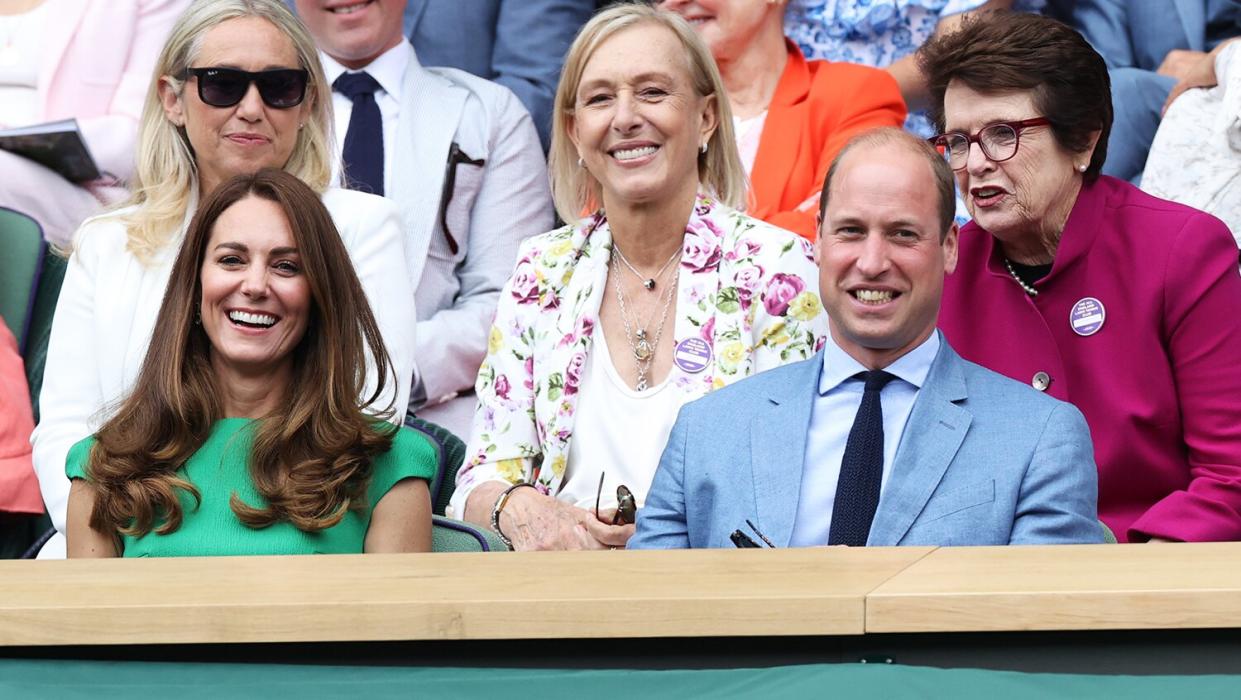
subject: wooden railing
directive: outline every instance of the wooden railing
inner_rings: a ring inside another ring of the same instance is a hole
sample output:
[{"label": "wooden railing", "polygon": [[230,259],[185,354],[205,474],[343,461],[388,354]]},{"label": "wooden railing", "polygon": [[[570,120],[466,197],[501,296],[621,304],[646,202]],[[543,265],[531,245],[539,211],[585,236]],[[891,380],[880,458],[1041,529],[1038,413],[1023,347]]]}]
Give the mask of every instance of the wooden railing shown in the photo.
[{"label": "wooden railing", "polygon": [[364,641],[856,635],[899,632],[1156,629],[1241,627],[1241,543],[1054,547],[805,549],[654,552],[568,552],[513,554],[439,554],[0,562],[0,646]]}]

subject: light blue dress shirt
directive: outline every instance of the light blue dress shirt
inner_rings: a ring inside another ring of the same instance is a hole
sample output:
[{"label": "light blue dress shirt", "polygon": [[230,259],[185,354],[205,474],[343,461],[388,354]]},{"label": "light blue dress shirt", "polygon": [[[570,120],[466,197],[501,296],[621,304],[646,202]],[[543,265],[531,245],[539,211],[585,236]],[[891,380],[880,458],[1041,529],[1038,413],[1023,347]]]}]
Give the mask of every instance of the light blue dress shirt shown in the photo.
[{"label": "light blue dress shirt", "polygon": [[[794,547],[827,545],[840,470],[848,437],[862,399],[864,382],[852,376],[867,369],[838,346],[830,335],[824,351],[818,391],[812,409],[801,479],[800,495],[790,545]],[[883,369],[897,377],[883,388],[880,395],[884,430],[884,455],[881,488],[885,487],[907,421],[919,391],[926,379],[942,342],[938,329],[918,346]]]}]

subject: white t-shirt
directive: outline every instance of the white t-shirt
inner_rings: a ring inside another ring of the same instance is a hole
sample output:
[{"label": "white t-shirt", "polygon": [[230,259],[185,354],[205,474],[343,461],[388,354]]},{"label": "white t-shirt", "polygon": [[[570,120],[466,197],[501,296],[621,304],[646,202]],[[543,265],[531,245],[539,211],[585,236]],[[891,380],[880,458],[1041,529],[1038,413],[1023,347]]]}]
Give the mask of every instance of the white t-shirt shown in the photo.
[{"label": "white t-shirt", "polygon": [[564,480],[557,498],[593,511],[602,473],[604,480],[599,505],[600,509],[616,507],[616,486],[623,484],[631,490],[639,507],[643,504],[674,422],[686,395],[673,386],[669,378],[641,393],[628,386],[615,369],[601,326],[596,325],[593,332],[593,347],[587,355],[580,386],[574,428]]}]

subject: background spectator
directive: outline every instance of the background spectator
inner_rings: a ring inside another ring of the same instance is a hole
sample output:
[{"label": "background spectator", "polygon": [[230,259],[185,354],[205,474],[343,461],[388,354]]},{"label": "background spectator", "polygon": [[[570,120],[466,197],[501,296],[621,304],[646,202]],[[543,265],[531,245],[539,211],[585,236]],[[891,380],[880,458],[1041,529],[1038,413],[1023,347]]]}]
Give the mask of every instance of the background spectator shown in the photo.
[{"label": "background spectator", "polygon": [[[125,209],[88,221],[77,236],[77,245],[69,261],[52,326],[40,404],[41,420],[33,436],[35,465],[44,499],[55,527],[63,533],[69,484],[64,471],[69,447],[96,431],[117,401],[131,391],[153,333],[159,304],[167,287],[173,261],[198,202],[223,180],[266,167],[281,167],[322,193],[377,317],[397,380],[376,405],[405,406],[413,369],[413,281],[405,263],[403,234],[396,206],[381,197],[331,188],[330,95],[312,38],[279,0],[199,0],[179,19],[157,61],[155,82],[148,92],[139,135],[134,197]],[[54,538],[40,554],[47,557],[63,552],[63,538]]]},{"label": "background spectator", "polygon": [[37,534],[31,532],[32,523],[38,520],[44,510],[32,465],[30,436],[34,426],[26,379],[16,340],[4,321],[0,318],[0,558],[11,558],[21,554]]},{"label": "background spectator", "polygon": [[[936,132],[924,111],[930,103],[926,81],[916,64],[913,53],[929,38],[952,32],[973,11],[1010,8],[1014,6],[1014,0],[789,0],[785,32],[801,49],[807,58],[852,63],[884,68],[896,79],[910,114],[906,123],[906,129],[928,137]],[[1042,0],[1017,1],[1017,5],[1024,9],[1037,9]]]},{"label": "background spectator", "polygon": [[88,183],[72,183],[55,171],[22,157],[0,149],[0,205],[23,212],[41,224],[45,239],[64,247],[83,219],[125,198],[124,182],[133,174],[135,143],[142,102],[158,52],[175,20],[191,0],[19,0],[0,5],[0,130],[74,118],[103,177]]},{"label": "background spectator", "polygon": [[1235,0],[1076,0],[1057,0],[1056,14],[1077,28],[1103,57],[1109,69],[1111,89],[1116,116],[1108,145],[1108,158],[1102,173],[1138,183],[1165,104],[1171,92],[1182,89],[1195,73],[1214,61],[1204,52],[1210,52],[1223,40],[1241,35],[1241,2]]},{"label": "background spectator", "polygon": [[135,389],[96,435],[73,446],[65,471],[73,481],[68,516],[69,556],[197,556],[430,551],[431,505],[426,480],[435,475],[437,449],[418,433],[398,430],[376,418],[362,395],[367,354],[385,376],[388,359],[376,322],[332,220],[317,194],[294,176],[270,169],[228,180],[205,200],[181,247]]},{"label": "background spectator", "polygon": [[[411,392],[410,410],[467,438],[476,402],[472,387],[487,347],[487,336],[502,285],[512,270],[520,240],[550,229],[553,219],[546,169],[537,133],[527,112],[509,89],[453,68],[425,68],[393,19],[401,14],[405,0],[381,0],[344,16],[333,13],[327,0],[298,0],[299,15],[321,48],[327,80],[337,86],[332,95],[336,127],[348,172],[358,166],[378,180],[382,192],[400,205],[405,224],[407,265],[420,280],[415,294],[418,318],[416,356],[419,368]],[[353,93],[347,85],[360,82],[369,88]]]},{"label": "background spectator", "polygon": [[717,63],[730,101],[741,159],[751,182],[748,214],[814,241],[818,200],[829,164],[851,136],[877,126],[900,126],[906,113],[896,82],[882,71],[858,65],[805,60],[798,48],[784,37],[784,0],[761,2],[750,0],[662,0],[655,5],[685,17],[703,37]]},{"label": "background spectator", "polygon": [[1201,209],[1218,217],[1226,223],[1241,247],[1241,40],[1234,40],[1218,45],[1210,62],[1211,74],[1202,80],[1218,87],[1188,90],[1169,105],[1153,141],[1141,183],[1142,189],[1154,195]]},{"label": "background spectator", "polygon": [[1086,417],[1094,443],[1099,476],[1099,515],[1121,541],[1241,539],[1241,368],[1241,284],[1235,243],[1221,221],[1194,209],[1151,197],[1123,180],[1101,175],[1112,112],[1106,64],[1077,31],[1053,19],[1032,15],[1004,13],[983,19],[925,45],[920,55],[945,132],[936,142],[947,155],[975,219],[961,231],[958,268],[946,285],[939,327],[962,356],[1076,405]]},{"label": "background spectator", "polygon": [[730,209],[742,199],[744,183],[723,86],[705,43],[682,18],[637,3],[610,8],[593,17],[574,41],[557,95],[550,166],[558,212],[570,225],[524,242],[513,275],[503,291],[477,387],[480,406],[451,507],[473,523],[489,524],[521,550],[622,547],[634,530],[613,518],[624,484],[641,504],[678,410],[683,404],[750,374],[810,356],[826,332],[825,316],[811,284],[815,271],[806,241]]},{"label": "background spectator", "polygon": [[458,68],[507,87],[517,95],[532,117],[546,151],[550,137],[552,104],[565,54],[577,30],[589,19],[594,8],[591,0],[410,0],[404,16],[405,29],[423,65]]}]

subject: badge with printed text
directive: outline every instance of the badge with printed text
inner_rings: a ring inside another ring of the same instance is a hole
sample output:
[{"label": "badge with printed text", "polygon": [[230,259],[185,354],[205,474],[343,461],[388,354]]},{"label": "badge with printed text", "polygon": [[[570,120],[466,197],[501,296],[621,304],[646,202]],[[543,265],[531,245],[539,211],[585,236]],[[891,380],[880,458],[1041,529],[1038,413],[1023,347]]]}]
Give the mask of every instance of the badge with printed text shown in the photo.
[{"label": "badge with printed text", "polygon": [[705,369],[711,360],[712,354],[711,347],[702,339],[697,337],[691,337],[679,343],[675,349],[674,361],[677,366],[687,373],[698,373]]},{"label": "badge with printed text", "polygon": [[1106,316],[1104,305],[1097,299],[1092,297],[1086,297],[1079,300],[1073,307],[1070,314],[1070,324],[1073,331],[1083,337],[1090,336],[1098,332],[1104,324]]}]

